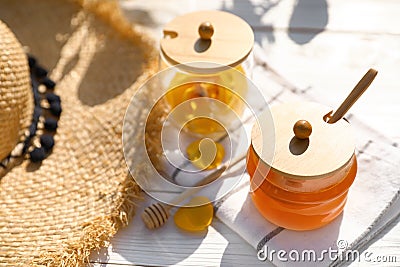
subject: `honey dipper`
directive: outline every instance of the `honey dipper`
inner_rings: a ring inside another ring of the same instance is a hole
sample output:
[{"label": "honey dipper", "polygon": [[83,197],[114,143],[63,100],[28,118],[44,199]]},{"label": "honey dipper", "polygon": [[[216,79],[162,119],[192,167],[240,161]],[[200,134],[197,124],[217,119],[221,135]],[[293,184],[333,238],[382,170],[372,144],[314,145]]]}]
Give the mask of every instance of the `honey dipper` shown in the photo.
[{"label": "honey dipper", "polygon": [[[177,205],[192,195],[196,193],[202,189],[202,186],[207,184],[216,180],[227,170],[234,166],[240,162],[245,159],[247,154],[245,153],[232,161],[229,165],[229,162],[224,164],[216,170],[204,178],[198,183],[194,187],[187,189],[177,196],[171,200],[169,204],[158,202],[144,209],[143,213],[141,215],[142,219],[146,226],[150,229],[155,229],[160,227],[165,224],[169,217],[169,212],[172,207]],[[228,177],[230,176],[226,176],[221,179]]]}]

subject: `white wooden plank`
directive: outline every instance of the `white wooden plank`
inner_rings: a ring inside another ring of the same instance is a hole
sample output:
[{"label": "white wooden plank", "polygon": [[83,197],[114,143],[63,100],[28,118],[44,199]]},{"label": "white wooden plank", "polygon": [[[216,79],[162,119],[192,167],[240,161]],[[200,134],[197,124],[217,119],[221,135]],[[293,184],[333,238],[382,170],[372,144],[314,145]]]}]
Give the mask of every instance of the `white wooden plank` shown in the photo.
[{"label": "white wooden plank", "polygon": [[398,217],[397,220],[387,227],[387,229],[376,237],[374,242],[368,246],[362,251],[360,251],[361,258],[350,265],[352,267],[371,266],[400,266],[400,217]]}]

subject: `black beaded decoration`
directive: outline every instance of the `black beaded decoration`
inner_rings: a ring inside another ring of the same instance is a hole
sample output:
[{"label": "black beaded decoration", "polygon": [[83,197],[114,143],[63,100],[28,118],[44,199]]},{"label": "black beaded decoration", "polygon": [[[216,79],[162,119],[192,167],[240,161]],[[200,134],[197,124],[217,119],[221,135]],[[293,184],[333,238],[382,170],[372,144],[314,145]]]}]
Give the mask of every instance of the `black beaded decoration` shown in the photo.
[{"label": "black beaded decoration", "polygon": [[62,111],[61,104],[62,103],[57,102],[54,102],[50,103],[50,109],[49,109],[52,114],[57,117],[59,117],[60,116]]},{"label": "black beaded decoration", "polygon": [[35,58],[31,56],[28,56],[28,62],[30,69],[31,69],[35,66],[37,62]]},{"label": "black beaded decoration", "polygon": [[[19,145],[23,149],[16,149],[5,159],[0,162],[0,167],[7,168],[7,165],[12,158],[22,157],[24,155],[28,153],[31,162],[36,163],[43,161],[51,152],[55,144],[54,138],[53,136],[58,127],[58,120],[62,111],[60,97],[53,92],[57,84],[48,77],[47,78],[48,71],[37,63],[37,59],[31,56],[28,56],[28,62],[30,69],[31,83],[34,102],[34,107],[31,124],[28,129],[27,133],[24,140]],[[43,129],[44,133],[40,136],[40,147],[32,146],[32,141],[37,134],[41,117],[44,117]],[[46,92],[42,94],[39,91],[40,83],[46,87]],[[45,98],[48,104],[48,108],[44,108],[41,104]]]},{"label": "black beaded decoration", "polygon": [[45,149],[42,147],[38,148],[36,147],[28,154],[30,154],[30,158],[31,162],[35,163],[40,162],[45,159],[46,155]]},{"label": "black beaded decoration", "polygon": [[[56,83],[47,76],[48,71],[37,63],[36,57],[28,56],[28,61],[30,68],[32,87],[34,98],[35,108],[31,127],[33,131],[37,127],[40,116],[45,116],[44,122],[43,124],[45,133],[40,136],[40,143],[41,147],[34,147],[29,153],[31,162],[40,162],[45,159],[52,150],[55,143],[53,135],[57,130],[58,126],[58,119],[62,113],[61,102],[61,98],[52,91],[55,89]],[[24,142],[24,146],[23,151],[28,151],[28,146],[30,146],[32,137],[32,132],[30,130],[29,140]],[[49,108],[46,110],[50,111],[45,113],[45,109],[40,105],[43,99],[47,100]],[[40,84],[45,86],[47,92],[40,94],[38,89]]]},{"label": "black beaded decoration", "polygon": [[52,90],[55,88],[56,83],[50,79],[46,77],[42,80],[42,84],[46,86],[47,89]]},{"label": "black beaded decoration", "polygon": [[51,132],[55,132],[57,130],[58,126],[58,121],[52,118],[46,118],[45,122],[44,123],[44,127],[47,131]]},{"label": "black beaded decoration", "polygon": [[32,67],[34,68],[31,68],[31,72],[33,72],[37,78],[42,79],[46,78],[46,77],[48,73],[48,71],[42,67],[36,64]]},{"label": "black beaded decoration", "polygon": [[61,103],[61,100],[59,96],[53,93],[47,93],[46,96],[47,101],[50,103],[56,102]]},{"label": "black beaded decoration", "polygon": [[51,151],[55,144],[53,136],[48,134],[44,134],[40,137],[40,141],[41,145],[44,149],[47,152]]}]

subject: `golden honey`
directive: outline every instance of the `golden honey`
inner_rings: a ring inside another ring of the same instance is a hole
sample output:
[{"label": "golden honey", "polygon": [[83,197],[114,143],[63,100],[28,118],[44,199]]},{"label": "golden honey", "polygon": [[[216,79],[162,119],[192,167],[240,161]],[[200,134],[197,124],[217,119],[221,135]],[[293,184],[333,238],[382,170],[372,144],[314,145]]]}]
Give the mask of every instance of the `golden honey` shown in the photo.
[{"label": "golden honey", "polygon": [[174,216],[174,221],[177,227],[186,231],[194,232],[199,231],[205,230],[211,223],[213,218],[213,207],[210,200],[206,197],[198,196],[191,199],[188,204],[191,205],[199,205],[192,207],[182,207],[178,209]]},{"label": "golden honey", "polygon": [[[232,117],[231,121],[236,119],[231,116],[235,113],[240,116],[244,108],[244,103],[243,98],[247,91],[247,79],[245,78],[243,69],[240,65],[233,69],[228,69],[218,73],[210,75],[201,75],[179,72],[175,74],[169,85],[169,89],[165,96],[167,102],[172,110],[181,104],[186,102],[186,119],[188,120],[192,117],[194,118],[185,124],[184,130],[193,133],[204,135],[212,133],[219,133],[225,131],[221,124],[211,118],[222,118],[227,122],[227,116]],[[201,97],[210,99],[211,101],[196,101]],[[222,102],[218,106],[212,100],[216,100]],[[202,111],[202,116],[198,116],[200,108]],[[199,105],[207,105],[210,107],[199,107]],[[208,113],[204,114],[205,109],[209,109]]]},{"label": "golden honey", "polygon": [[[204,139],[202,140],[198,140],[193,142],[187,147],[186,151],[189,159],[194,166],[201,170],[208,170],[213,169],[219,166],[222,162],[225,155],[225,150],[222,144],[213,141],[209,139]],[[200,148],[201,144],[202,146],[204,147]]]},{"label": "golden honey", "polygon": [[[247,160],[247,170],[250,175],[252,183],[252,191],[251,196],[254,203],[257,208],[262,215],[271,222],[285,228],[295,230],[309,230],[318,228],[327,224],[336,218],[342,211],[346,202],[348,190],[355,178],[357,170],[357,163],[355,154],[346,166],[332,174],[329,174],[321,178],[309,180],[302,180],[286,177],[274,170],[270,170],[260,161],[252,147],[249,148]],[[253,181],[263,181],[260,183],[253,183]]]}]

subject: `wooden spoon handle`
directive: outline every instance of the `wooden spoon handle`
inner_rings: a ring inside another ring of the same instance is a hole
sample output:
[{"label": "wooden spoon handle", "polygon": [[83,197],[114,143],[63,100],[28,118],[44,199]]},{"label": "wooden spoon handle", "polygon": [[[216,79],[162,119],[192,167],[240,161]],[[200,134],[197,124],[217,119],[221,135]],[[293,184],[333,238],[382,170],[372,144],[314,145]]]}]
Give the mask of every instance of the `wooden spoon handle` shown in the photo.
[{"label": "wooden spoon handle", "polygon": [[363,77],[357,84],[348,96],[336,111],[330,118],[327,123],[334,123],[341,119],[347,112],[351,107],[359,98],[366,90],[370,85],[376,76],[378,72],[377,71],[373,69],[369,69],[368,71]]}]

